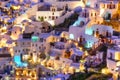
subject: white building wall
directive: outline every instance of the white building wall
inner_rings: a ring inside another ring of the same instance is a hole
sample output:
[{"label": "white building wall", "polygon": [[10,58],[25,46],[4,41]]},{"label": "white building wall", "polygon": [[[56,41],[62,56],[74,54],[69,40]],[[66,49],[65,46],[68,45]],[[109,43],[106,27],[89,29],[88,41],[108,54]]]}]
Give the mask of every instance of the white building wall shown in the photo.
[{"label": "white building wall", "polygon": [[116,39],[115,39],[112,41],[116,44],[120,44],[120,38]]},{"label": "white building wall", "polygon": [[110,58],[110,54],[112,53],[112,58],[115,59],[115,50],[109,49],[107,51],[107,58]]},{"label": "white building wall", "polygon": [[62,16],[55,20],[55,25],[57,25],[64,22],[65,19],[69,17],[74,13],[72,12],[68,12],[63,16]]},{"label": "white building wall", "polygon": [[62,7],[66,6],[67,3],[69,5],[67,6],[71,9],[73,9],[79,6],[84,6],[82,1],[62,1],[58,2],[57,0],[44,0],[44,2],[47,2],[51,4],[55,5],[60,8],[64,8]]},{"label": "white building wall", "polygon": [[31,0],[32,2],[37,3],[40,1],[38,0]]},{"label": "white building wall", "polygon": [[94,4],[96,4],[98,0],[86,0],[86,5],[91,5],[89,6],[93,8],[97,5]]},{"label": "white building wall", "polygon": [[89,18],[92,19],[98,16],[99,14],[100,13],[96,10],[91,9],[90,11],[89,9]]},{"label": "white building wall", "polygon": [[15,23],[18,24],[20,24],[23,20],[27,20],[28,19],[28,15],[25,13],[26,14],[21,14],[23,15],[19,16],[15,19]]},{"label": "white building wall", "polygon": [[80,34],[81,36],[84,32],[84,29],[85,27],[82,28],[78,27],[71,26],[69,29],[69,35],[72,34],[74,35],[74,39],[77,40],[78,38],[79,36],[80,38]]},{"label": "white building wall", "polygon": [[117,64],[117,62],[113,61],[114,60],[107,59],[107,66],[111,73],[112,71],[114,74]]},{"label": "white building wall", "polygon": [[[39,16],[44,18],[45,21],[52,20],[53,15],[56,19],[56,17],[60,17],[63,11],[58,11],[54,12],[50,11],[39,11],[37,12],[36,13],[36,20],[40,21],[39,20],[38,16],[39,18]],[[50,17],[52,18],[49,18]]]},{"label": "white building wall", "polygon": [[20,55],[22,53],[26,52],[26,49],[29,49],[30,51],[31,47],[31,41],[29,40],[20,41],[22,40],[19,41],[19,39],[16,43],[16,45],[17,46],[13,47],[14,53],[16,55]]},{"label": "white building wall", "polygon": [[23,28],[17,27],[13,27],[12,31],[11,32],[11,37],[13,40],[17,40],[19,37],[21,33],[22,29]]},{"label": "white building wall", "polygon": [[38,9],[38,4],[35,5],[30,8],[28,8],[28,10],[26,11],[26,15],[27,13],[28,17],[35,16]]}]

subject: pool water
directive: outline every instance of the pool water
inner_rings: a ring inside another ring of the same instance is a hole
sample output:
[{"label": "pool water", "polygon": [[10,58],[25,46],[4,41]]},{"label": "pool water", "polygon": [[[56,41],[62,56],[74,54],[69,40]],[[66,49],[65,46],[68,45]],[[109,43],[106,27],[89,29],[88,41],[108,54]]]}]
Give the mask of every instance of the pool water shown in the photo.
[{"label": "pool water", "polygon": [[14,62],[15,62],[17,67],[27,67],[28,64],[24,62],[22,62],[21,57],[22,56],[14,56]]}]

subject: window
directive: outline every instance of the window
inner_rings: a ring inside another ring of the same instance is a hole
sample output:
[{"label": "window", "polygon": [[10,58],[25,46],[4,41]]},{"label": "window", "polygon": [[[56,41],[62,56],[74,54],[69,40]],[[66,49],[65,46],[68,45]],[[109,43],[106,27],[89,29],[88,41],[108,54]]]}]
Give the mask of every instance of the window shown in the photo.
[{"label": "window", "polygon": [[17,42],[15,42],[15,45],[18,46]]},{"label": "window", "polygon": [[44,39],[44,43],[46,40],[47,39]]},{"label": "window", "polygon": [[58,18],[56,15],[56,20]]},{"label": "window", "polygon": [[55,8],[53,8],[52,11],[55,12]]},{"label": "window", "polygon": [[94,36],[95,32],[94,29],[92,33]]},{"label": "window", "polygon": [[40,42],[43,42],[43,38],[40,38]]},{"label": "window", "polygon": [[96,32],[96,36],[99,36],[99,29],[97,28]]},{"label": "window", "polygon": [[91,16],[93,16],[93,13],[91,13]]},{"label": "window", "polygon": [[54,13],[51,14],[54,15]]},{"label": "window", "polygon": [[105,4],[104,3],[102,8],[105,8]]},{"label": "window", "polygon": [[30,51],[30,49],[26,49],[26,51]]},{"label": "window", "polygon": [[43,48],[46,49],[46,47]]},{"label": "window", "polygon": [[115,4],[111,6],[113,6],[113,9],[115,9]]},{"label": "window", "polygon": [[39,19],[42,17],[38,16],[38,20]]},{"label": "window", "polygon": [[112,59],[112,55],[113,56],[111,52],[110,54],[110,59]]},{"label": "window", "polygon": [[31,45],[34,46],[34,44]]},{"label": "window", "polygon": [[95,15],[96,17],[96,12]]},{"label": "window", "polygon": [[79,26],[81,27],[85,24],[84,21],[81,21]]},{"label": "window", "polygon": [[54,18],[56,17],[52,16],[52,20],[56,19]]},{"label": "window", "polygon": [[51,16],[49,16],[49,19],[51,19]]},{"label": "window", "polygon": [[110,9],[110,5],[108,3],[107,8]]},{"label": "window", "polygon": [[98,4],[96,4],[96,8],[98,8]]},{"label": "window", "polygon": [[38,48],[41,49],[41,46]]},{"label": "window", "polygon": [[30,44],[30,42],[27,43]]},{"label": "window", "polygon": [[69,38],[72,39],[74,39],[74,35],[72,34],[70,34]]},{"label": "window", "polygon": [[39,35],[38,31],[36,34]]}]

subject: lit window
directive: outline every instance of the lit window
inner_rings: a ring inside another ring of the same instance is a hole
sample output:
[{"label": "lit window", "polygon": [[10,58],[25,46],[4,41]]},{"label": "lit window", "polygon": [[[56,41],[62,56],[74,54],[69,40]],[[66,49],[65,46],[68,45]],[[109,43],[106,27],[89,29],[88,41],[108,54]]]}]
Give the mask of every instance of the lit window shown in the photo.
[{"label": "lit window", "polygon": [[103,8],[105,8],[105,4],[103,4]]},{"label": "lit window", "polygon": [[70,39],[74,39],[74,35],[72,34],[70,34]]},{"label": "lit window", "polygon": [[41,47],[38,48],[41,49]]},{"label": "lit window", "polygon": [[96,12],[95,15],[96,17]]},{"label": "lit window", "polygon": [[91,13],[91,16],[93,16],[93,13]]}]

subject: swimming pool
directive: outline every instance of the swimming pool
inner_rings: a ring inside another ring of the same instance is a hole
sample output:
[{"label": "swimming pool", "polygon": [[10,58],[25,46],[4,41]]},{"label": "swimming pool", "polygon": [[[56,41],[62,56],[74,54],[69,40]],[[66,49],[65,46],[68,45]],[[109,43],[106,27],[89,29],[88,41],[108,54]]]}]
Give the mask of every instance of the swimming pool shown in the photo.
[{"label": "swimming pool", "polygon": [[21,56],[14,56],[14,62],[15,62],[17,67],[27,67],[29,65],[27,63],[23,62],[22,63]]}]

